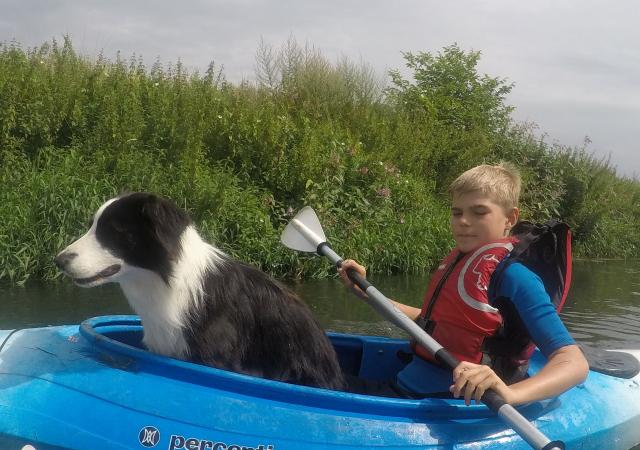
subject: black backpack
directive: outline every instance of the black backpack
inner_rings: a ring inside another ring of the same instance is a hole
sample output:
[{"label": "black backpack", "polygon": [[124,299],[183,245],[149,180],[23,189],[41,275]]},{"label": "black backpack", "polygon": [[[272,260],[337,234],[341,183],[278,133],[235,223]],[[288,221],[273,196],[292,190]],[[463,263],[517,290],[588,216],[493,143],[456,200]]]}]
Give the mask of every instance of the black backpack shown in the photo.
[{"label": "black backpack", "polygon": [[561,310],[566,300],[570,285],[572,270],[571,245],[571,233],[568,224],[557,220],[551,220],[543,224],[536,224],[525,221],[518,222],[510,234],[518,239],[509,255],[500,263],[492,275],[488,289],[490,304],[499,309],[503,319],[503,325],[495,336],[487,339],[483,342],[484,363],[491,365],[493,369],[507,381],[516,382],[526,371],[526,363],[534,347],[526,328],[511,301],[507,299],[496,297],[496,290],[504,270],[511,264],[518,261],[540,277],[549,296],[557,311]]},{"label": "black backpack", "polygon": [[518,241],[509,255],[496,269],[491,279],[489,293],[491,299],[492,287],[500,278],[504,270],[511,264],[515,262],[520,262],[541,278],[548,294],[557,311],[561,310],[566,300],[571,280],[572,269],[571,246],[571,234],[569,226],[563,222],[553,219],[543,224],[536,224],[526,221],[519,222],[511,229],[511,235],[517,237]]}]

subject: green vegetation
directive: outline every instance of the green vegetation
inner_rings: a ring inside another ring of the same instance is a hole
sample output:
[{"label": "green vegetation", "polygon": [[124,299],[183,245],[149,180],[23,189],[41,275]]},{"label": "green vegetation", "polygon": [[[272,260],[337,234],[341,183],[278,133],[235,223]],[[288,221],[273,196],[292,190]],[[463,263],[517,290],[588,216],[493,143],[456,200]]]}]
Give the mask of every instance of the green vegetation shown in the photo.
[{"label": "green vegetation", "polygon": [[324,261],[295,254],[279,245],[279,233],[295,211],[307,203],[316,209],[336,250],[365,262],[371,272],[418,272],[427,270],[449,249],[447,184],[459,173],[481,162],[512,161],[522,169],[525,185],[524,216],[539,221],[559,214],[574,228],[577,254],[589,257],[636,257],[640,255],[640,182],[618,177],[606,161],[597,160],[584,148],[564,148],[535,137],[530,127],[512,122],[505,98],[512,86],[504,80],[476,73],[480,54],[448,46],[435,56],[427,53],[405,54],[411,80],[392,70],[388,81],[378,79],[369,67],[342,61],[334,65],[316,51],[289,42],[278,51],[261,44],[257,58],[257,83],[230,84],[213,65],[203,74],[187,72],[181,64],[145,66],[140,59],[90,60],[75,53],[70,40],[24,51],[16,42],[0,45],[0,278],[22,283],[29,279],[52,279],[59,276],[51,263],[56,252],[84,231],[91,215],[103,201],[125,191],[146,190],[171,198],[190,212],[202,234],[229,253],[281,277],[326,276],[331,270]]}]

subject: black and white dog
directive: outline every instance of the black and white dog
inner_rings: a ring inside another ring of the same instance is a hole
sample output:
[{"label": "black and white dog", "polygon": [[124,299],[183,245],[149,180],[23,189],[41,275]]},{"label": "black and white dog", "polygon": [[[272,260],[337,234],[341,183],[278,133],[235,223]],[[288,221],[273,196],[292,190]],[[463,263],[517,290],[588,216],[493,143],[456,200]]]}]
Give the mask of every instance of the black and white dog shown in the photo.
[{"label": "black and white dog", "polygon": [[147,193],[132,193],[109,200],[98,209],[88,232],[57,255],[55,264],[80,286],[91,287],[110,282],[119,283],[132,308],[141,317],[144,333],[143,343],[153,352],[180,359],[196,361],[219,368],[286,382],[342,390],[344,382],[334,349],[306,305],[291,291],[261,271],[234,260],[215,247],[203,241],[185,212],[169,201]]}]

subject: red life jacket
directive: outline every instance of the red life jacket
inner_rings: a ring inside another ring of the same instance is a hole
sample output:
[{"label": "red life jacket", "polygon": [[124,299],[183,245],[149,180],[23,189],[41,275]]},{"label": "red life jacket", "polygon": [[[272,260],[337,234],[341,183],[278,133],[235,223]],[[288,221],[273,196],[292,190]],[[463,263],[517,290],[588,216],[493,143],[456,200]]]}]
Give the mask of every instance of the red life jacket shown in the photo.
[{"label": "red life jacket", "polygon": [[[485,338],[495,335],[502,324],[502,317],[498,309],[492,306],[489,301],[488,291],[491,275],[498,265],[513,248],[514,238],[508,238],[490,243],[465,254],[456,249],[447,256],[432,277],[428,288],[418,322],[431,336],[454,356],[461,360],[480,363],[482,358],[482,346]],[[428,360],[434,361],[430,354],[420,346],[416,344],[415,353]]]},{"label": "red life jacket", "polygon": [[[514,262],[520,262],[541,278],[553,304],[560,312],[567,296],[571,279],[571,234],[567,224],[553,220],[541,225],[524,221],[517,224],[512,230],[512,236],[483,246],[465,255],[455,249],[446,257],[432,278],[427,291],[421,314],[417,322],[445,348],[461,360],[489,364],[504,379],[518,376],[518,369],[526,368],[534,346],[512,302],[508,299],[496,298],[495,289],[504,269]],[[417,345],[413,348],[420,357],[434,361],[426,350]]]}]

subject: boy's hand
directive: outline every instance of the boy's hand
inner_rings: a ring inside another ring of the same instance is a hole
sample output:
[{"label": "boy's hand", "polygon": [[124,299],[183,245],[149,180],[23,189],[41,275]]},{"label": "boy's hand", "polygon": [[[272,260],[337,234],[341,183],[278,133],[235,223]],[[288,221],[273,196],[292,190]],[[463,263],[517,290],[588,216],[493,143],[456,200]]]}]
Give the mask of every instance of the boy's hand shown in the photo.
[{"label": "boy's hand", "polygon": [[365,278],[366,278],[366,271],[365,267],[359,264],[356,261],[349,259],[343,261],[341,267],[337,269],[338,273],[340,276],[344,284],[348,287],[359,297],[363,299],[369,298],[365,292],[364,292],[356,285],[350,280],[347,274],[347,269],[352,269],[354,270]]},{"label": "boy's hand", "polygon": [[489,389],[493,389],[497,393],[504,399],[506,403],[510,403],[512,396],[512,391],[489,366],[476,364],[468,362],[462,362],[453,370],[453,376],[454,384],[449,388],[455,399],[462,395],[464,395],[465,403],[468,407],[474,398],[477,404],[480,404],[482,395]]}]

